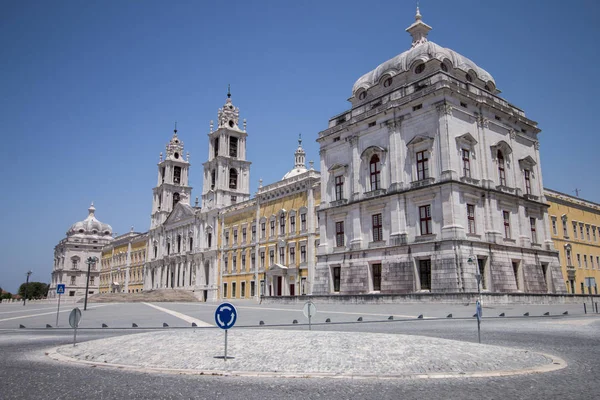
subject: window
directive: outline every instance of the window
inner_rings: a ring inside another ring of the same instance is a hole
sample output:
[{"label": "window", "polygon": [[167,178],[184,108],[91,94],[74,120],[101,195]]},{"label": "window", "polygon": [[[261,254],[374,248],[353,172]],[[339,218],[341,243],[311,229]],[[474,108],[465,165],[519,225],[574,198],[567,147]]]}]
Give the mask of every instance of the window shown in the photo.
[{"label": "window", "polygon": [[301,221],[301,231],[306,231],[306,213],[302,213],[301,215],[300,213]]},{"label": "window", "polygon": [[552,217],[551,219],[553,235],[557,235],[557,222],[556,217]]},{"label": "window", "polygon": [[233,196],[233,194],[230,198],[232,204],[235,204],[237,201],[237,196]]},{"label": "window", "polygon": [[566,238],[568,238],[567,218],[563,216],[562,219],[563,232],[563,236]]},{"label": "window", "polygon": [[429,178],[428,165],[428,158],[427,151],[421,151],[416,153],[417,159],[417,179],[419,180],[423,180]]},{"label": "window", "polygon": [[497,155],[498,171],[499,177],[499,181],[501,186],[506,186],[505,164],[504,156],[500,150],[498,150]]},{"label": "window", "polygon": [[596,228],[594,225],[592,228],[593,241],[595,242],[597,241],[596,232]]},{"label": "window", "polygon": [[263,222],[261,224],[261,238],[265,238],[266,234],[266,224],[267,223]]},{"label": "window", "polygon": [[467,108],[468,106],[466,103],[462,102],[460,102],[460,106],[464,108]]},{"label": "window", "polygon": [[214,151],[214,155],[215,157],[218,156],[219,152],[219,138],[215,138],[214,143],[214,147],[213,145]]},{"label": "window", "polygon": [[210,249],[212,242],[212,233],[208,233],[207,236],[207,245]]},{"label": "window", "polygon": [[290,218],[290,234],[295,234],[296,230],[295,225],[295,215],[291,215]]},{"label": "window", "polygon": [[245,227],[243,228],[242,229],[242,243],[246,243],[247,235],[247,228]]},{"label": "window", "polygon": [[232,157],[237,157],[238,155],[238,138],[233,136],[229,138],[229,156]]},{"label": "window", "polygon": [[176,205],[179,201],[180,199],[180,197],[179,193],[174,193],[173,196],[173,201],[172,206],[174,209]]},{"label": "window", "polygon": [[271,266],[275,263],[274,254],[274,250],[270,250],[269,253],[270,266]]},{"label": "window", "polygon": [[372,264],[372,275],[373,291],[380,291],[381,289],[381,265],[382,264],[378,263],[376,264]]},{"label": "window", "polygon": [[193,249],[193,237],[190,237],[189,240],[189,250],[192,251]]},{"label": "window", "polygon": [[235,168],[231,168],[229,172],[229,188],[232,189],[237,189],[237,180],[238,174],[236,169]]},{"label": "window", "polygon": [[591,269],[594,269],[594,260],[592,255],[590,255],[590,263]]},{"label": "window", "polygon": [[419,274],[421,286],[421,290],[431,290],[431,260],[419,260]]},{"label": "window", "polygon": [[531,195],[532,193],[531,189],[530,172],[529,170],[524,170],[525,186],[525,190],[526,194]]},{"label": "window", "polygon": [[225,232],[225,246],[228,246],[229,244],[229,232]]},{"label": "window", "polygon": [[587,255],[585,255],[583,256],[584,262],[584,268],[587,269],[588,269],[588,264]]},{"label": "window", "polygon": [[290,247],[289,250],[289,260],[291,265],[294,265],[295,263],[295,247]]},{"label": "window", "polygon": [[226,298],[228,297],[227,284],[228,283],[223,283],[223,297]]},{"label": "window", "polygon": [[339,200],[343,199],[343,186],[344,180],[342,175],[335,177],[335,200]]},{"label": "window", "polygon": [[256,266],[255,259],[255,254],[253,253],[251,253],[251,270],[255,270]]},{"label": "window", "polygon": [[422,73],[425,69],[425,64],[422,63],[418,65],[417,66],[415,69],[415,73],[418,74]]},{"label": "window", "polygon": [[71,279],[70,284],[73,285],[77,284],[76,283],[76,276],[72,276],[70,277]]},{"label": "window", "polygon": [[179,234],[177,237],[177,252],[180,253],[181,251],[181,237]]},{"label": "window", "polygon": [[256,239],[256,225],[252,225],[251,230],[251,239],[253,243]]},{"label": "window", "polygon": [[379,157],[376,153],[371,157],[370,164],[370,177],[371,191],[380,189],[380,179],[381,165]]},{"label": "window", "polygon": [[170,255],[170,250],[171,246],[170,243],[167,243],[167,255]]},{"label": "window", "polygon": [[531,237],[532,244],[533,243],[537,243],[536,221],[536,218],[530,218]]},{"label": "window", "polygon": [[228,267],[228,258],[227,255],[224,259],[224,266],[225,272],[229,272]]},{"label": "window", "polygon": [[580,254],[577,254],[577,258],[578,268],[581,268],[582,266],[581,262],[581,258]]},{"label": "window", "polygon": [[586,225],[586,232],[587,240],[590,241],[591,239],[590,230],[590,226],[588,225]]},{"label": "window", "polygon": [[241,259],[241,270],[244,271],[246,270],[246,255],[244,254],[242,254]]},{"label": "window", "polygon": [[470,157],[470,151],[466,149],[461,150],[462,154],[463,172],[463,176],[466,177],[471,178]]},{"label": "window", "polygon": [[468,233],[472,234],[476,234],[475,217],[475,206],[470,204],[467,204],[467,208],[468,226]]},{"label": "window", "polygon": [[[418,104],[418,105],[413,106],[412,110],[414,111],[412,112],[422,109],[422,104]],[[424,86],[417,86],[416,91],[417,91],[421,90]]]},{"label": "window", "polygon": [[174,167],[173,176],[173,183],[176,184],[180,184],[181,180],[181,167],[176,166]]},{"label": "window", "polygon": [[89,283],[90,285],[94,285],[95,283],[95,278],[96,277],[92,276],[91,275]]},{"label": "window", "polygon": [[341,267],[337,266],[332,268],[333,286],[333,291],[336,292],[340,292],[341,271]]},{"label": "window", "polygon": [[281,235],[285,234],[285,214],[283,213],[281,213],[280,218],[280,229],[279,234]]},{"label": "window", "polygon": [[301,245],[300,247],[301,257],[301,263],[305,263],[306,261],[306,247],[305,245]]},{"label": "window", "polygon": [[340,222],[336,222],[336,247],[343,247],[344,245],[344,222],[342,221],[338,221]]},{"label": "window", "polygon": [[585,239],[584,234],[584,227],[583,223],[581,223],[579,224],[580,230],[580,236],[581,240],[584,240]]},{"label": "window", "polygon": [[261,268],[265,269],[265,253],[266,252],[262,251],[260,253],[260,264]]},{"label": "window", "polygon": [[285,264],[285,249],[284,247],[280,247],[279,250],[279,261],[281,264]]},{"label": "window", "polygon": [[72,259],[72,269],[77,269],[78,267],[78,263],[79,259],[75,258],[76,259]]},{"label": "window", "polygon": [[382,232],[382,214],[380,213],[372,215],[372,222],[373,242],[383,241]]},{"label": "window", "polygon": [[566,258],[567,264],[567,266],[572,266],[572,263],[571,252],[570,248],[566,248],[565,251]]},{"label": "window", "polygon": [[236,282],[232,282],[232,292],[231,297],[234,298],[236,297]]},{"label": "window", "polygon": [[255,283],[256,282],[252,281],[250,283],[250,296],[253,297],[255,296]]},{"label": "window", "polygon": [[216,181],[216,170],[213,169],[211,172],[211,189],[214,189]]},{"label": "window", "polygon": [[420,225],[421,235],[428,235],[432,233],[431,218],[431,205],[419,206],[419,211]]},{"label": "window", "polygon": [[510,239],[511,238],[510,221],[510,212],[506,211],[503,211],[504,231],[504,236],[506,239]]},{"label": "window", "polygon": [[238,242],[238,230],[236,229],[234,229],[233,234],[233,245],[236,245]]},{"label": "window", "polygon": [[275,221],[273,218],[270,222],[270,236],[275,236]]},{"label": "window", "polygon": [[245,298],[245,288],[246,290],[245,285],[246,287],[245,283],[247,282],[243,281],[241,283],[241,291],[240,296],[241,298]]},{"label": "window", "polygon": [[573,221],[572,223],[573,227],[573,233],[574,239],[577,239],[577,222]]}]

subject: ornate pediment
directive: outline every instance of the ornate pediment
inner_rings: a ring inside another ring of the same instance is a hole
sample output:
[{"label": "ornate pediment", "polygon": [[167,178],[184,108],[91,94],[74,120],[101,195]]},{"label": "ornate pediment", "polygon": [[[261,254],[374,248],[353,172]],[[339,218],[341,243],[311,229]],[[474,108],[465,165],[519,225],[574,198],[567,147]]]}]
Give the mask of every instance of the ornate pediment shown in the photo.
[{"label": "ornate pediment", "polygon": [[534,159],[530,156],[528,156],[524,158],[519,160],[519,164],[522,170],[523,169],[531,169],[534,165],[535,167],[536,163]]},{"label": "ornate pediment", "polygon": [[379,146],[369,146],[362,152],[361,157],[362,158],[370,158],[373,154],[378,153],[383,153],[387,150]]},{"label": "ornate pediment", "polygon": [[498,149],[499,150],[505,155],[507,155],[512,153],[512,149],[508,143],[503,140],[502,140],[491,146],[492,153],[492,157],[495,159],[497,156]]},{"label": "ornate pediment", "polygon": [[329,167],[328,170],[329,172],[333,172],[337,170],[345,170],[347,166],[347,164],[334,163],[334,164]]},{"label": "ornate pediment", "polygon": [[424,145],[427,147],[431,147],[434,139],[430,137],[421,135],[417,135],[411,139],[407,144],[408,147],[412,147],[417,146]]},{"label": "ornate pediment", "polygon": [[165,222],[165,225],[169,225],[174,224],[183,220],[194,219],[195,213],[192,207],[186,204],[180,202],[176,204],[176,205],[173,211],[169,215]]},{"label": "ornate pediment", "polygon": [[464,134],[457,137],[456,138],[457,143],[461,144],[465,144],[470,146],[474,146],[478,143],[476,139],[468,132]]}]

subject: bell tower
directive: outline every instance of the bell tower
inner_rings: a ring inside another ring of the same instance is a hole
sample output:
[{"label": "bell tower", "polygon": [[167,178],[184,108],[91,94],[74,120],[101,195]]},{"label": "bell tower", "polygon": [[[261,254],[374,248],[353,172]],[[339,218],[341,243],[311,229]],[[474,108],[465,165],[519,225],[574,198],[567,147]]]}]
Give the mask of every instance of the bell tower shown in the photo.
[{"label": "bell tower", "polygon": [[251,162],[246,160],[246,120],[243,121],[243,130],[239,126],[239,109],[232,104],[230,90],[228,90],[226,103],[218,112],[218,128],[213,131],[213,120],[210,124],[208,161],[204,163],[204,174],[202,200],[202,208],[207,209],[220,208],[250,199],[249,175]]},{"label": "bell tower", "polygon": [[192,188],[189,185],[189,152],[185,160],[183,156],[184,147],[184,143],[178,138],[176,126],[170,142],[166,146],[165,159],[161,152],[158,167],[158,178],[157,185],[153,190],[153,201],[151,221],[151,229],[158,227],[163,223],[179,201],[189,205],[190,201]]}]

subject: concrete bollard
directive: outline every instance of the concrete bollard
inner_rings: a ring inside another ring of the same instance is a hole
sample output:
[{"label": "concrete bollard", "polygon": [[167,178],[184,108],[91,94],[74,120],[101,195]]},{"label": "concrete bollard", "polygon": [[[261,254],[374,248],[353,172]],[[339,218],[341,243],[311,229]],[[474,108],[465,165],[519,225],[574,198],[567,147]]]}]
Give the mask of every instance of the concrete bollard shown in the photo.
[{"label": "concrete bollard", "polygon": [[328,323],[332,322],[331,321],[330,318],[327,318],[325,322]]},{"label": "concrete bollard", "polygon": [[294,324],[298,324],[298,322],[295,318],[292,323]]},{"label": "concrete bollard", "polygon": [[49,324],[46,324],[46,328],[51,328],[53,327]]},{"label": "concrete bollard", "polygon": [[419,319],[423,319],[423,314],[421,314],[416,318]]},{"label": "concrete bollard", "polygon": [[20,329],[25,328],[26,328],[24,325],[20,324],[19,327]]},{"label": "concrete bollard", "polygon": [[504,312],[500,314],[499,317],[505,317],[505,313]]},{"label": "concrete bollard", "polygon": [[194,322],[192,322],[192,327],[197,327],[197,324]]},{"label": "concrete bollard", "polygon": [[522,315],[524,316],[529,316],[529,312],[527,312]]},{"label": "concrete bollard", "polygon": [[449,314],[448,314],[446,318],[452,318],[453,316],[453,314],[451,313]]},{"label": "concrete bollard", "polygon": [[363,317],[359,317],[357,320],[357,322],[362,322],[363,321]]},{"label": "concrete bollard", "polygon": [[388,319],[388,320],[392,320],[395,318],[393,316],[389,316]]},{"label": "concrete bollard", "polygon": [[169,327],[169,325],[168,324],[163,322],[163,327]]},{"label": "concrete bollard", "polygon": [[107,324],[103,323],[102,324],[102,328],[106,328],[109,326]]},{"label": "concrete bollard", "polygon": [[566,312],[563,312],[563,315],[568,315],[568,311],[564,311]]},{"label": "concrete bollard", "polygon": [[260,326],[261,324],[261,326],[265,324],[264,321],[261,320],[259,323]]},{"label": "concrete bollard", "polygon": [[132,328],[136,328],[139,326],[135,323],[132,323]]},{"label": "concrete bollard", "polygon": [[544,312],[544,316],[549,316],[550,314],[550,312],[546,312],[545,314]]}]

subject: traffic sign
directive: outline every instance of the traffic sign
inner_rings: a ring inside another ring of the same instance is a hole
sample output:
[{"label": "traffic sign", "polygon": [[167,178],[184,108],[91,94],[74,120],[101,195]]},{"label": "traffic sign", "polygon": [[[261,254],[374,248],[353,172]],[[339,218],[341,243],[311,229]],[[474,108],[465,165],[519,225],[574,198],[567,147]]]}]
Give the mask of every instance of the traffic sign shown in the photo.
[{"label": "traffic sign", "polygon": [[303,309],[303,313],[306,318],[312,318],[317,312],[316,306],[311,301],[307,301],[304,305]]},{"label": "traffic sign", "polygon": [[79,308],[74,308],[70,314],[69,317],[69,323],[72,328],[77,328],[81,319],[81,312]]},{"label": "traffic sign", "polygon": [[56,293],[59,294],[64,294],[65,292],[65,284],[58,284],[56,289]]},{"label": "traffic sign", "polygon": [[215,312],[215,321],[218,327],[225,330],[232,328],[235,324],[237,319],[237,311],[234,306],[230,303],[221,303],[217,308]]}]

